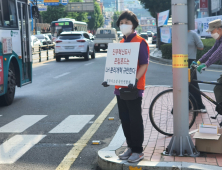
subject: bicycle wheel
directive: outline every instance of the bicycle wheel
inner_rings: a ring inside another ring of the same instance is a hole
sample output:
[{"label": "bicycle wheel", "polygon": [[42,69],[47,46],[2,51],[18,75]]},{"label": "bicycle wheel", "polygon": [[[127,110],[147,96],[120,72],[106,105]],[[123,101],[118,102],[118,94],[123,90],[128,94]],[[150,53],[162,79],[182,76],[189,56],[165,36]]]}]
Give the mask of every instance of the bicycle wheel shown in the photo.
[{"label": "bicycle wheel", "polygon": [[[158,94],[153,100],[150,106],[149,112],[150,120],[155,129],[159,132],[165,135],[172,136],[173,134],[173,89],[168,89]],[[189,128],[191,128],[195,121],[196,117],[196,112],[193,111],[196,110],[197,110],[197,105],[196,101],[192,95],[190,93],[189,98],[189,108],[190,106],[189,113]]]}]

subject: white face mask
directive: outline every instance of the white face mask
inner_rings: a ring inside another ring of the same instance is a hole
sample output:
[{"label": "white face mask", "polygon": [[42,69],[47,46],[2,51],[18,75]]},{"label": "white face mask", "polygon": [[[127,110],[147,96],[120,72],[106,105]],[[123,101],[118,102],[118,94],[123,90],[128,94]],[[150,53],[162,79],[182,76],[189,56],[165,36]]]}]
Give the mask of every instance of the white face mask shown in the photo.
[{"label": "white face mask", "polygon": [[213,33],[215,34],[211,34],[212,38],[214,38],[216,40],[219,38],[219,34],[217,33]]},{"label": "white face mask", "polygon": [[132,32],[132,30],[133,26],[131,25],[122,24],[120,27],[120,29],[123,34],[123,35],[127,36],[131,34]]}]

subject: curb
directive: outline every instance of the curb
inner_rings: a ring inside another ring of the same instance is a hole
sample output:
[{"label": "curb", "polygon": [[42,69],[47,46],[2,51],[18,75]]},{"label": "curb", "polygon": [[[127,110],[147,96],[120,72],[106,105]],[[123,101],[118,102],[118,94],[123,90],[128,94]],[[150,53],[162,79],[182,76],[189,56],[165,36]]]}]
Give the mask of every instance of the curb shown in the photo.
[{"label": "curb", "polygon": [[[107,147],[98,151],[98,166],[103,170],[158,170],[206,170],[221,170],[221,167],[210,165],[206,165],[194,163],[180,162],[155,162],[147,161],[143,160],[137,163],[128,163],[127,161],[123,160],[119,160],[117,154],[116,156],[115,150],[119,148],[120,147]],[[106,158],[106,156],[110,156],[110,158]]]},{"label": "curb", "polygon": [[[150,58],[151,60],[159,62],[165,64],[172,65],[172,60],[168,59],[166,59],[159,57],[150,56]],[[221,70],[222,69],[222,65],[211,64],[213,65],[209,66],[210,69]]]}]

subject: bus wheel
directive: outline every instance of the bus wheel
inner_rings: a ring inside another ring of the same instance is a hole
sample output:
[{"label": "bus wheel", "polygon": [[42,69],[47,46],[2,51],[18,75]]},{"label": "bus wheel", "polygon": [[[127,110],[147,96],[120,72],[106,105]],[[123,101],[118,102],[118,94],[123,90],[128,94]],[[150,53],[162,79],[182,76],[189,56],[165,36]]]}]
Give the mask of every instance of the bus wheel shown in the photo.
[{"label": "bus wheel", "polygon": [[6,95],[5,93],[4,95],[0,97],[0,101],[1,105],[6,106],[11,105],[14,99],[15,92],[16,86],[16,79],[14,71],[14,67],[12,63],[11,62],[8,74],[8,82]]}]

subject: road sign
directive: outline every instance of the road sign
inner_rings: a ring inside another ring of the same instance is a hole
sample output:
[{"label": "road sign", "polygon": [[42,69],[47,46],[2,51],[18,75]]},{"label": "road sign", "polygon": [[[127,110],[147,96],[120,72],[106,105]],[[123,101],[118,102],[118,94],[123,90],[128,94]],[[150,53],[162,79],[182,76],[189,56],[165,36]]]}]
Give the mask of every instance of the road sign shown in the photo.
[{"label": "road sign", "polygon": [[47,11],[47,6],[42,5],[38,5],[38,10],[41,11]]},{"label": "road sign", "polygon": [[65,5],[67,5],[69,1],[70,0],[44,0],[44,5],[49,6],[56,6],[60,4]]},{"label": "road sign", "polygon": [[207,12],[208,10],[208,0],[200,0],[200,12]]},{"label": "road sign", "polygon": [[94,11],[94,3],[85,3],[77,2],[75,3],[68,3],[66,7],[66,11],[69,12],[90,12]]}]

